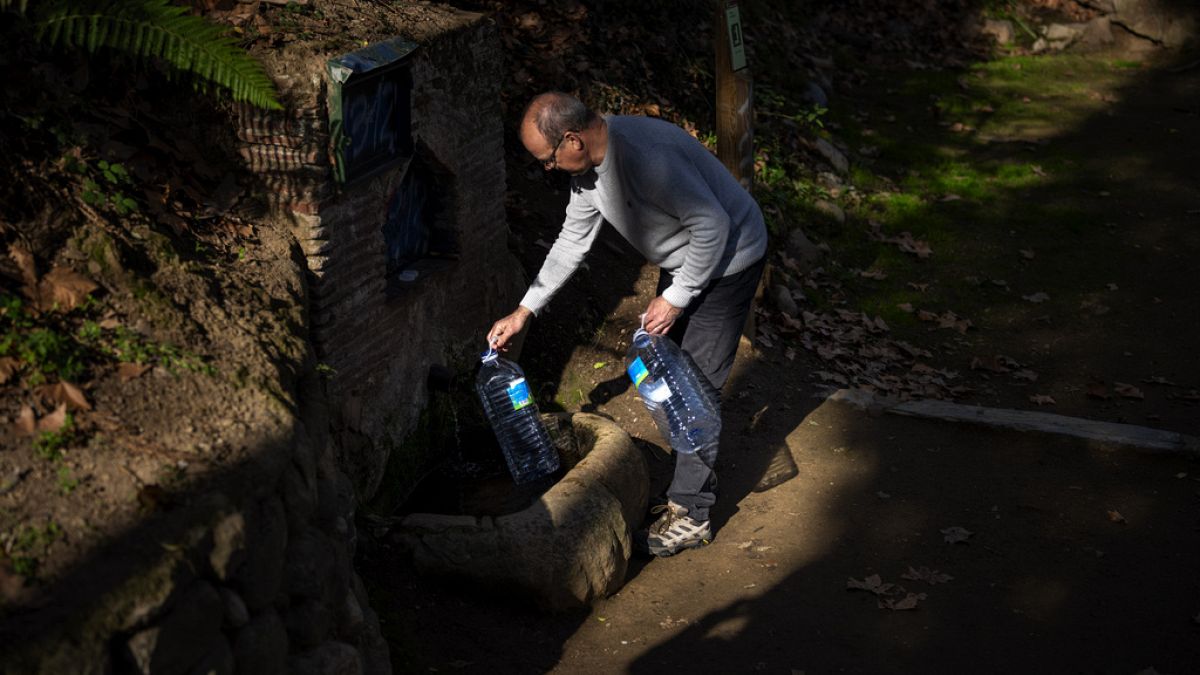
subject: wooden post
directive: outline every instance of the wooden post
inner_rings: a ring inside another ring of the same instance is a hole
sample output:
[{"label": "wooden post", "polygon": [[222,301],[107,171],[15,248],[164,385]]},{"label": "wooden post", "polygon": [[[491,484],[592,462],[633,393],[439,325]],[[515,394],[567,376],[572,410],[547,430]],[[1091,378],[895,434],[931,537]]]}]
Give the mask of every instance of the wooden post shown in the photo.
[{"label": "wooden post", "polygon": [[752,191],[754,168],[752,97],[752,81],[744,60],[743,39],[740,21],[731,24],[731,19],[739,16],[736,0],[717,0],[713,27],[716,47],[715,62],[717,156],[732,174],[748,191]]}]

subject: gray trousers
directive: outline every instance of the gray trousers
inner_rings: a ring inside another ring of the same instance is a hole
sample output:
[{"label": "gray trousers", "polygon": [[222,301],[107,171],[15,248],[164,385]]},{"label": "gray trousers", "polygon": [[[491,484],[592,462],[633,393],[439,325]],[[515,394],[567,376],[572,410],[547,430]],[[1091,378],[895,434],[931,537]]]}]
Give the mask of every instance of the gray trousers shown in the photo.
[{"label": "gray trousers", "polygon": [[[765,266],[765,258],[739,273],[711,281],[691,303],[667,335],[691,358],[718,393],[728,378],[752,302]],[[709,509],[716,501],[716,477],[713,471],[719,447],[715,444],[694,453],[673,453],[675,458],[674,477],[666,495],[671,501],[686,508],[690,517],[699,521],[709,520]],[[661,294],[672,282],[671,274],[664,270],[660,272],[657,294]]]}]

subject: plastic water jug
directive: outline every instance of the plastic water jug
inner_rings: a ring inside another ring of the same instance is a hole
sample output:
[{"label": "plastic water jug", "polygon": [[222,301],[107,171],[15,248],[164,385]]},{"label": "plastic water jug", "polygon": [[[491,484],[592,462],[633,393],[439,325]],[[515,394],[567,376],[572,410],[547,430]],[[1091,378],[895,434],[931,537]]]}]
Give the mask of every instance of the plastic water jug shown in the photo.
[{"label": "plastic water jug", "polygon": [[476,389],[515,483],[524,484],[552,474],[558,470],[560,465],[559,455],[543,423],[523,372],[518,365],[501,357],[494,350],[490,349],[482,355],[482,363],[476,379]]},{"label": "plastic water jug", "polygon": [[720,410],[716,392],[704,376],[673,341],[665,336],[651,335],[641,328],[634,333],[626,361],[626,371],[660,431],[676,452],[691,453],[718,441],[721,429]]}]

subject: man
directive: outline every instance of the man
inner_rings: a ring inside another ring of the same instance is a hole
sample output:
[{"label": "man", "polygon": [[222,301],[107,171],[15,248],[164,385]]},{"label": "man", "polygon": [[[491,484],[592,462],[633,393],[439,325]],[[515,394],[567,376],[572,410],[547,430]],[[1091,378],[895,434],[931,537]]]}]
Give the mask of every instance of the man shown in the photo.
[{"label": "man", "polygon": [[[488,335],[488,342],[503,350],[579,267],[606,220],[638,251],[661,268],[657,295],[646,308],[643,325],[651,334],[668,334],[691,357],[718,392],[726,381],[764,264],[767,235],[760,209],[751,196],[707,149],[679,127],[655,118],[620,116],[601,117],[572,96],[552,91],[535,97],[524,112],[519,135],[524,146],[547,170],[558,169],[571,173],[571,193],[562,227],[535,280],[514,312],[495,322]],[[694,454],[675,453],[675,471],[662,516],[646,531],[637,533],[639,547],[662,557],[710,542],[712,534],[708,511],[715,502],[715,445]]]}]

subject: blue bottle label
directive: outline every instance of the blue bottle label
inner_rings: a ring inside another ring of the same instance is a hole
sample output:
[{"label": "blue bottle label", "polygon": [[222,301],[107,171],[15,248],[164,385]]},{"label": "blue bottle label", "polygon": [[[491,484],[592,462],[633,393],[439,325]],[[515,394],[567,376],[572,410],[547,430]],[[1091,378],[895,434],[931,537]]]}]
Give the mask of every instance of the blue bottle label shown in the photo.
[{"label": "blue bottle label", "polygon": [[649,375],[648,370],[639,356],[627,367],[627,372],[631,380],[635,387],[639,386],[645,378]]},{"label": "blue bottle label", "polygon": [[519,410],[531,404],[532,400],[525,378],[520,378],[509,383],[507,390],[508,397],[513,406],[513,410]]}]

